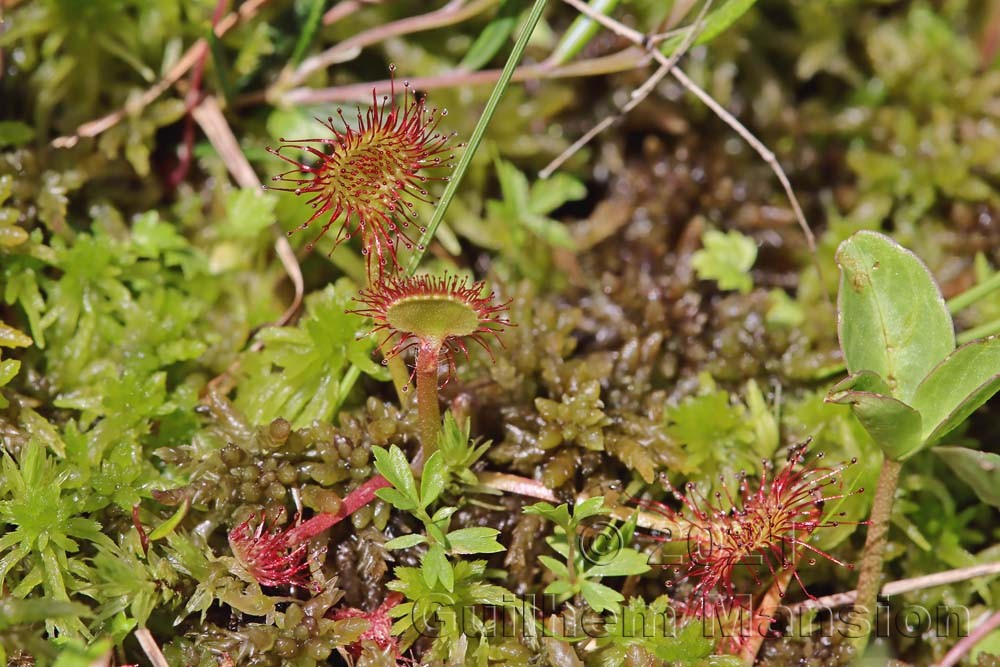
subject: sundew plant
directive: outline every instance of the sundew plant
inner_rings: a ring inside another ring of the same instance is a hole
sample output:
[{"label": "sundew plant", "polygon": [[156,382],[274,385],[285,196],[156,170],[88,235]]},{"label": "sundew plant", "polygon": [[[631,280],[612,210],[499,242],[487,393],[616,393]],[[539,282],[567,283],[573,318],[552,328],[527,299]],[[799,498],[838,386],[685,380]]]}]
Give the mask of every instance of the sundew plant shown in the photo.
[{"label": "sundew plant", "polygon": [[1000,204],[1000,4],[967,0],[399,0],[0,0],[0,664],[21,667],[579,666],[1000,665]]}]

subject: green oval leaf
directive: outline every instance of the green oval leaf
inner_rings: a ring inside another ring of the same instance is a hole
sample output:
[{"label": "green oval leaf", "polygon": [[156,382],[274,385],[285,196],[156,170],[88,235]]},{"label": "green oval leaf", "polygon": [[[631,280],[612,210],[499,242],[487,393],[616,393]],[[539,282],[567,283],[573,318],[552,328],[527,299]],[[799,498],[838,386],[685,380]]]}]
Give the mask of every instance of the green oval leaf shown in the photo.
[{"label": "green oval leaf", "polygon": [[921,414],[923,421],[923,439],[931,445],[950,432],[981,406],[1000,389],[1000,337],[992,337],[971,342],[957,349],[931,371],[919,385],[913,398],[913,407]]},{"label": "green oval leaf", "polygon": [[615,553],[607,555],[607,562],[594,565],[587,569],[587,577],[611,577],[637,575],[647,572],[651,569],[648,563],[649,556],[631,548],[623,548]]},{"label": "green oval leaf", "polygon": [[836,257],[841,273],[838,313],[838,334],[848,370],[852,374],[864,370],[874,371],[892,387],[892,395],[904,403],[910,403],[917,388],[928,372],[954,350],[955,340],[951,318],[937,285],[923,263],[913,254],[883,234],[861,230],[839,245]]},{"label": "green oval leaf", "polygon": [[919,451],[924,445],[921,435],[921,417],[919,413],[897,399],[877,393],[851,390],[837,392],[835,387],[826,400],[834,403],[851,405],[857,418],[883,451],[887,457],[896,460],[901,460]]},{"label": "green oval leaf", "polygon": [[420,499],[420,506],[425,508],[435,501],[444,489],[446,478],[446,474],[444,460],[439,452],[435,452],[425,463],[421,478]]},{"label": "green oval leaf", "polygon": [[372,452],[374,456],[376,470],[407,498],[415,504],[420,503],[415,480],[405,455],[396,445],[392,445],[388,450],[380,447],[373,447]]},{"label": "green oval leaf", "polygon": [[587,603],[595,611],[599,613],[609,610],[615,610],[624,599],[621,594],[605,585],[590,581],[584,580],[581,585],[581,593]]},{"label": "green oval leaf", "polygon": [[435,544],[428,549],[422,561],[422,571],[424,580],[428,587],[433,588],[439,580],[442,585],[449,593],[454,591],[454,571],[446,556],[444,549],[439,545]]}]

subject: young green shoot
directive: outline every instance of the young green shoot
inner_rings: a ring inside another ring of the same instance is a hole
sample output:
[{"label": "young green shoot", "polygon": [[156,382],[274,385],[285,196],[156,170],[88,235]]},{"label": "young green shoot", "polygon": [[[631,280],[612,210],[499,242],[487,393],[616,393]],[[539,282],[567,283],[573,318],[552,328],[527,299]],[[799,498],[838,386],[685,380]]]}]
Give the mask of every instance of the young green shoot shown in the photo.
[{"label": "young green shoot", "polygon": [[853,624],[865,630],[854,644],[859,653],[864,651],[873,623],[892,506],[903,462],[929,447],[938,444],[1000,389],[1000,337],[978,339],[957,347],[951,314],[931,273],[917,257],[883,234],[862,230],[843,242],[836,253],[841,275],[838,303],[839,337],[849,376],[831,390],[827,401],[851,405],[856,416],[886,456],[877,487],[860,572]]}]

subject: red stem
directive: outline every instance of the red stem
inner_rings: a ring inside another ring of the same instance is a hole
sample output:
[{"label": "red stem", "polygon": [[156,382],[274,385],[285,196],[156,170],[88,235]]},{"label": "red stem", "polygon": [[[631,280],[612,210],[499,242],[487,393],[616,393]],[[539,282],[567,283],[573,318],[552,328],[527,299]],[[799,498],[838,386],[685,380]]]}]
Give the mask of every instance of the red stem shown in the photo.
[{"label": "red stem", "polygon": [[960,661],[964,655],[968,653],[987,635],[1000,626],[1000,611],[996,611],[984,622],[968,635],[957,642],[947,653],[938,665],[938,667],[952,667]]},{"label": "red stem", "polygon": [[[418,419],[422,449],[415,459],[414,464],[422,467],[420,462],[426,460],[436,449],[437,439],[441,424],[440,408],[438,400],[438,373],[440,344],[421,342],[418,354],[416,371],[417,387]],[[286,544],[291,548],[308,540],[333,526],[373,500],[378,489],[392,486],[382,475],[375,475],[348,494],[343,500],[340,510],[335,513],[322,513],[315,516],[289,531]]]},{"label": "red stem", "polygon": [[[201,102],[202,80],[209,49],[207,45],[194,65],[191,77],[191,83],[185,99],[185,123],[182,137],[183,143],[180,151],[179,163],[176,167],[168,176],[167,180],[169,188],[175,188],[183,181],[189,171],[193,155],[193,146],[195,137],[194,120],[191,111]],[[228,4],[228,0],[218,0],[212,16],[212,29],[214,30],[224,15]]]},{"label": "red stem", "polygon": [[418,351],[415,373],[416,377],[417,393],[418,425],[424,462],[436,451],[438,437],[441,427],[441,416],[438,392],[438,375],[441,344],[434,341],[421,340]]},{"label": "red stem", "polygon": [[133,524],[139,536],[141,547],[145,555],[148,554],[149,548],[149,540],[148,535],[141,523],[139,516],[140,504],[133,505],[132,514],[132,518]]},{"label": "red stem", "polygon": [[340,510],[335,513],[322,513],[315,516],[288,532],[288,547],[293,547],[310,539],[335,525],[375,499],[376,490],[391,486],[387,479],[380,475],[375,475],[348,494],[343,500]]}]

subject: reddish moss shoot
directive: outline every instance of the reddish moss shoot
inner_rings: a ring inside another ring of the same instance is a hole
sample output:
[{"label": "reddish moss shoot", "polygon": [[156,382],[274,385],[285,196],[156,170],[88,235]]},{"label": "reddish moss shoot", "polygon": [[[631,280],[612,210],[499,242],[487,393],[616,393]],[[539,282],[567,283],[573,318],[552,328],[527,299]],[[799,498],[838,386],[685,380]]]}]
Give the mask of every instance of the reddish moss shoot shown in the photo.
[{"label": "reddish moss shoot", "polygon": [[388,613],[404,599],[402,594],[397,592],[391,592],[382,604],[372,612],[368,612],[355,608],[343,608],[329,613],[336,620],[341,620],[349,618],[361,618],[368,621],[368,626],[355,643],[348,646],[348,650],[356,660],[360,657],[364,648],[368,644],[372,644],[381,651],[389,653],[393,658],[400,658],[398,639],[393,636],[391,630],[393,621]]},{"label": "reddish moss shoot", "polygon": [[[325,219],[319,234],[307,247],[311,248],[333,225],[340,223],[334,247],[360,233],[370,275],[382,275],[389,262],[394,270],[400,268],[396,250],[400,244],[409,249],[418,244],[411,231],[411,221],[417,217],[413,201],[430,201],[426,185],[428,181],[448,179],[427,175],[431,169],[450,166],[454,158],[452,140],[454,135],[437,132],[438,123],[448,112],[427,108],[424,99],[416,96],[405,81],[403,105],[396,106],[394,77],[390,92],[379,100],[373,88],[371,106],[363,115],[359,108],[355,127],[348,122],[340,108],[336,111],[345,129],[339,130],[332,117],[324,121],[317,119],[332,136],[306,139],[280,139],[282,146],[267,150],[295,167],[271,179],[289,186],[271,188],[308,196],[308,204],[316,211],[293,232],[306,229],[318,220]],[[303,150],[314,159],[307,163],[296,156]],[[418,226],[420,235],[426,230]]]},{"label": "reddish moss shoot", "polygon": [[285,529],[276,529],[262,520],[255,530],[250,528],[254,516],[233,528],[228,535],[231,550],[240,563],[261,585],[274,587],[292,585],[315,589],[305,576],[309,566],[307,555],[307,541],[335,525],[375,499],[376,490],[389,486],[389,482],[380,475],[375,475],[344,497],[340,510],[334,513],[321,513],[300,524],[296,523]]},{"label": "reddish moss shoot", "polygon": [[291,544],[288,537],[293,528],[280,529],[275,527],[274,523],[262,519],[255,529],[250,528],[255,516],[251,515],[247,520],[239,524],[231,530],[228,537],[231,550],[238,561],[260,585],[275,587],[294,585],[306,588],[315,588],[308,578],[309,562],[307,556],[307,546],[304,542],[297,545]]},{"label": "reddish moss shoot", "polygon": [[745,473],[740,475],[738,496],[717,491],[713,501],[699,493],[693,484],[687,484],[685,494],[667,486],[683,507],[679,511],[661,503],[640,501],[641,505],[676,522],[681,532],[666,541],[687,543],[689,557],[684,565],[670,566],[674,571],[696,581],[686,606],[692,609],[704,609],[706,600],[716,597],[731,604],[735,597],[733,574],[737,565],[745,565],[759,585],[761,563],[772,577],[789,568],[807,596],[813,597],[805,588],[795,568],[800,557],[814,565],[818,556],[853,570],[852,566],[809,544],[810,538],[817,529],[837,526],[844,522],[837,519],[824,518],[824,504],[864,491],[862,487],[854,491],[825,494],[830,487],[843,488],[842,471],[857,460],[831,468],[804,466],[807,442],[792,449],[788,462],[779,473],[768,479],[771,464],[765,461],[763,477],[758,485],[752,485]]},{"label": "reddish moss shoot", "polygon": [[445,382],[455,373],[455,353],[460,352],[468,357],[467,339],[476,342],[494,359],[490,343],[491,336],[502,344],[498,335],[512,323],[502,314],[508,310],[509,302],[497,303],[493,292],[484,294],[485,283],[479,281],[469,286],[466,279],[447,275],[440,277],[423,275],[407,278],[386,278],[362,291],[356,299],[363,307],[350,312],[373,318],[375,325],[372,333],[387,332],[383,344],[397,334],[398,340],[382,362],[416,347],[417,355],[414,373],[417,383],[417,398],[422,444],[426,460],[434,450],[440,425],[438,394],[440,369],[443,362],[446,366]]}]

